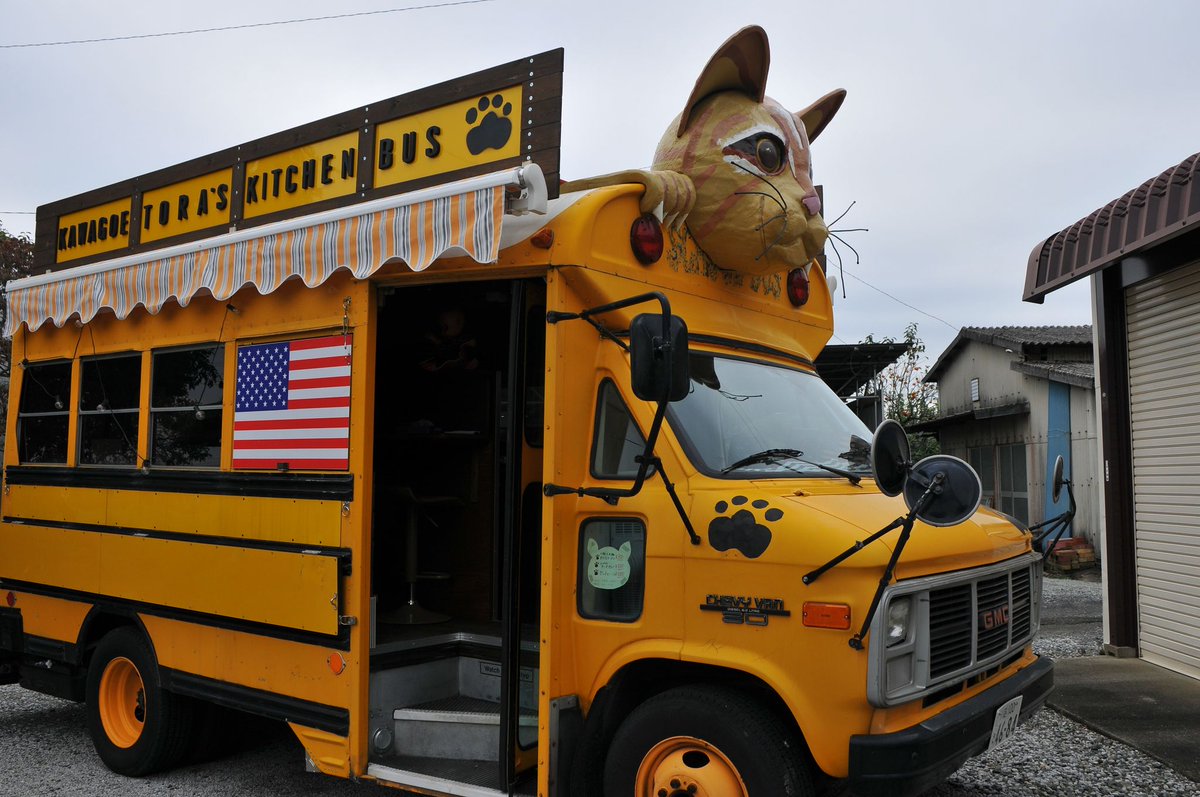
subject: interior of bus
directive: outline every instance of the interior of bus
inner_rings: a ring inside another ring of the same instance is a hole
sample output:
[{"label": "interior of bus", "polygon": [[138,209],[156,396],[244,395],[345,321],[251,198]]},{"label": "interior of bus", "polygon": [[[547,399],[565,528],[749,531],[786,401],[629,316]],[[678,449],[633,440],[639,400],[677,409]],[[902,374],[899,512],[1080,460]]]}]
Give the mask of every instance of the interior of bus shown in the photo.
[{"label": "interior of bus", "polygon": [[516,782],[524,783],[535,760],[537,732],[537,626],[545,328],[545,285],[541,279],[382,287],[378,289],[371,568],[372,592],[370,728],[372,764],[402,783],[412,773],[504,789]]}]

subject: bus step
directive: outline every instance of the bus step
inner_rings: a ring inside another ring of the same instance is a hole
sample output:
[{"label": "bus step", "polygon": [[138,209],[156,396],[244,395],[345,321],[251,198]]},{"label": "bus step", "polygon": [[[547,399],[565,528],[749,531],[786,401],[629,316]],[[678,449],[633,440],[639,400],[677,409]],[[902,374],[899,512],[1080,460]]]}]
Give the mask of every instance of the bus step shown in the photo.
[{"label": "bus step", "polygon": [[[498,761],[500,714],[498,703],[464,696],[455,696],[394,710],[394,750],[400,755],[463,760]],[[536,726],[536,716],[523,714],[520,719],[522,725],[528,724]]]},{"label": "bus step", "polygon": [[497,761],[499,744],[499,704],[462,695],[394,710],[395,739],[394,749],[403,755],[464,760]]}]

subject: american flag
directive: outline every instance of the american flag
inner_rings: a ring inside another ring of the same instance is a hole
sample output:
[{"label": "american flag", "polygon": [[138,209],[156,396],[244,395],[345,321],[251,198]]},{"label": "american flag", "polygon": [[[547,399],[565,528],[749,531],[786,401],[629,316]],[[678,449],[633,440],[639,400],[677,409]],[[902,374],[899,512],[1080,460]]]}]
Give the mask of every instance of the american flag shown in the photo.
[{"label": "american flag", "polygon": [[243,346],[238,348],[236,395],[234,419],[233,465],[234,469],[294,469],[347,470],[348,459],[351,374],[351,335],[325,337]]}]

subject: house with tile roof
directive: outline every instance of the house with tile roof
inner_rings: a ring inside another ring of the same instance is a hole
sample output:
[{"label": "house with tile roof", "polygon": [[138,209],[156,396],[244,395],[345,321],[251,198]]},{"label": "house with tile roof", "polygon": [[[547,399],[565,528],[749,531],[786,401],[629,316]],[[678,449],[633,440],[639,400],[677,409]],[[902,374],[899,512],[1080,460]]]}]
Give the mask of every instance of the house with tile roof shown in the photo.
[{"label": "house with tile roof", "polygon": [[1097,543],[1100,518],[1096,466],[1097,426],[1091,326],[1049,326],[963,327],[923,380],[938,384],[939,417],[914,428],[937,435],[942,452],[967,460],[981,477],[984,503],[1031,524],[1056,515],[1067,507],[1065,494],[1056,504],[1052,499],[1053,464],[1057,456],[1064,456],[1065,472],[1072,481],[1079,509],[1070,533]]}]

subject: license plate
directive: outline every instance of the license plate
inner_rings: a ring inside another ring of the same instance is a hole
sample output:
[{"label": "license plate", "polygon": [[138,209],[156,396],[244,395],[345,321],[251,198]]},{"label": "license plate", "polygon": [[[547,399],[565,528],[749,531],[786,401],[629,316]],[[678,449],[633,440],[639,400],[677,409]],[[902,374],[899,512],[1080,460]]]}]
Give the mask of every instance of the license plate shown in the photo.
[{"label": "license plate", "polygon": [[1020,717],[1020,713],[1023,697],[1018,696],[1008,701],[997,709],[988,748],[990,750],[996,748],[1011,736],[1017,727]]}]

